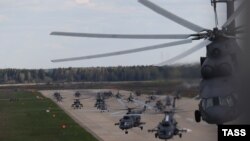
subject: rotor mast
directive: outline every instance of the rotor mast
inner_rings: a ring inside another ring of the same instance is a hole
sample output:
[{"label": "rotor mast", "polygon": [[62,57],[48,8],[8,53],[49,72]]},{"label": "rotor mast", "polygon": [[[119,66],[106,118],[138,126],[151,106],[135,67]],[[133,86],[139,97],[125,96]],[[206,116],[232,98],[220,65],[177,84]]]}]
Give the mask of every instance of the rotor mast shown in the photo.
[{"label": "rotor mast", "polygon": [[[230,17],[234,12],[234,0],[227,0],[227,19],[231,18]],[[234,21],[228,26],[228,30],[230,31],[234,30],[235,26],[235,21]]]},{"label": "rotor mast", "polygon": [[[211,4],[214,6],[215,10],[216,8],[217,3],[226,3],[226,7],[227,9],[226,8],[227,12],[226,10],[227,14],[227,19],[229,19],[235,11],[235,7],[234,4],[235,0],[211,0]],[[230,31],[234,30],[235,26],[235,21],[230,22],[232,23],[226,28]]]}]

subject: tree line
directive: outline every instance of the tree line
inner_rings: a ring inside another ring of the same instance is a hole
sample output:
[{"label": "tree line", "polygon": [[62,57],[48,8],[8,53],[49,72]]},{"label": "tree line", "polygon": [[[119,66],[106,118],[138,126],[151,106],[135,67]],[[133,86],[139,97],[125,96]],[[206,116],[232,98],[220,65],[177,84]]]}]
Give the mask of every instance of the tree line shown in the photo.
[{"label": "tree line", "polygon": [[188,79],[196,79],[200,77],[200,68],[198,64],[191,65],[171,66],[160,67],[154,66],[133,66],[129,67],[125,66],[113,67],[101,67],[79,68],[66,68],[44,69],[0,69],[0,84],[13,83],[39,83],[62,82],[77,82],[92,81],[96,82],[103,81],[149,81],[154,80],[177,79],[181,79],[179,78]]}]

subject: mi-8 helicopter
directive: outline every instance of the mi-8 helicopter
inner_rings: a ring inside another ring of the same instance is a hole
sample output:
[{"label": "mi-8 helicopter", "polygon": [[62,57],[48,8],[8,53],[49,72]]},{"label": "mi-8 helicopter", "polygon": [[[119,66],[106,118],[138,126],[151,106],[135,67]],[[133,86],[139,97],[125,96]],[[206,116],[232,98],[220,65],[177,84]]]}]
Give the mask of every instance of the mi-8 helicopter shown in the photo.
[{"label": "mi-8 helicopter", "polygon": [[124,107],[126,108],[122,109],[119,110],[127,110],[127,113],[123,116],[124,117],[120,119],[118,123],[115,123],[116,126],[120,125],[119,126],[119,127],[121,130],[125,130],[125,134],[128,134],[128,131],[126,130],[131,129],[135,127],[139,127],[142,131],[143,130],[143,126],[145,123],[146,122],[141,122],[141,114],[145,112],[147,107],[144,105],[142,109],[134,108],[130,108],[126,105],[125,104],[121,99],[117,99],[118,102]]},{"label": "mi-8 helicopter", "polygon": [[143,130],[143,126],[142,125],[146,124],[145,122],[141,122],[141,118],[140,114],[127,114],[123,116],[124,117],[120,119],[118,123],[115,123],[116,126],[120,125],[119,126],[119,127],[121,130],[125,130],[125,134],[128,134],[128,131],[127,130],[135,127],[139,127],[142,131]]},{"label": "mi-8 helicopter", "polygon": [[172,138],[177,135],[181,138],[183,133],[190,131],[189,129],[181,129],[177,127],[178,123],[175,119],[174,116],[176,108],[176,97],[174,97],[171,105],[171,109],[167,111],[164,111],[165,117],[164,115],[164,119],[160,122],[156,128],[148,130],[148,132],[156,132],[155,134],[155,138],[164,139],[162,140],[167,140]]},{"label": "mi-8 helicopter", "polygon": [[156,132],[155,134],[155,138],[164,139],[162,140],[167,140],[173,138],[173,137],[178,135],[181,139],[182,135],[182,133],[184,133],[190,131],[187,129],[180,129],[177,127],[178,123],[174,118],[174,111],[170,110],[172,111],[166,111],[165,114],[164,119],[160,122],[156,128],[148,130],[148,132]]}]

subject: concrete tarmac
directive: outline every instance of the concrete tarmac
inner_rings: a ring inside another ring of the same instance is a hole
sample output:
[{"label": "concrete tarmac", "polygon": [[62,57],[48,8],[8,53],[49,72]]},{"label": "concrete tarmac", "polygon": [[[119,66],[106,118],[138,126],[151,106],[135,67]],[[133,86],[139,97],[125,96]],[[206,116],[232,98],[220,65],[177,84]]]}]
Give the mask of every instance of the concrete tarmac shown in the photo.
[{"label": "concrete tarmac", "polygon": [[[59,90],[40,91],[44,96],[50,98],[62,108],[73,119],[80,125],[94,135],[98,139],[104,141],[159,141],[160,139],[155,138],[153,133],[148,133],[148,129],[154,129],[163,118],[165,114],[153,114],[156,113],[152,110],[147,110],[142,116],[142,122],[146,122],[142,131],[140,128],[135,128],[128,130],[128,134],[125,134],[124,131],[120,130],[119,127],[113,124],[119,121],[119,120],[126,111],[121,111],[118,109],[125,108],[114,98],[109,98],[106,102],[110,111],[101,113],[94,106],[96,93],[99,92],[109,91],[109,90],[105,90]],[[202,121],[201,123],[196,123],[194,119],[193,111],[198,108],[198,101],[193,99],[182,98],[176,102],[176,107],[187,112],[180,112],[175,114],[175,119],[177,120],[179,128],[184,128],[191,129],[191,132],[183,133],[182,139],[178,137],[180,136],[175,136],[171,141],[213,141],[217,140],[217,129],[216,125],[210,125]],[[83,98],[80,100],[83,105],[83,109],[73,109],[71,106],[75,98],[74,93],[78,91],[82,94],[80,98]],[[63,97],[63,102],[56,102],[53,96],[54,92],[59,92]],[[119,91],[125,98],[129,96],[130,92],[126,91]],[[146,99],[145,94],[137,98],[141,101]],[[129,104],[130,107],[134,107],[138,106],[138,104]],[[112,92],[116,94],[118,90],[111,90]],[[121,113],[117,114],[114,113]]]}]

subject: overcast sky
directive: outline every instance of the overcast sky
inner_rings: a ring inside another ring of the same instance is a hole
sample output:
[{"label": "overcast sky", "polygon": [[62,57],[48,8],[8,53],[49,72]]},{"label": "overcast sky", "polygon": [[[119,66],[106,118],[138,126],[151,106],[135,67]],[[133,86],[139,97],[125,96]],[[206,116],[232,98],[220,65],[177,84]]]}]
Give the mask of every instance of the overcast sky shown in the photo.
[{"label": "overcast sky", "polygon": [[[168,59],[188,49],[199,42],[186,45],[169,48],[126,55],[90,60],[77,61],[62,63],[51,63],[50,60],[59,58],[72,57],[129,49],[173,41],[175,40],[128,40],[106,39],[97,39],[51,36],[49,35],[51,31],[57,31],[102,33],[135,34],[172,34],[193,33],[193,32],[155,13],[142,5],[135,0],[0,0],[0,68],[45,68],[68,67],[112,66],[125,65],[148,65],[155,64]],[[209,0],[151,0],[151,1],[192,22],[203,27],[210,28],[214,27],[214,18],[213,9]],[[205,55],[205,48],[177,62],[178,63],[191,63],[199,61],[199,57]],[[226,19],[225,6],[219,6],[218,10],[221,25]]]}]

